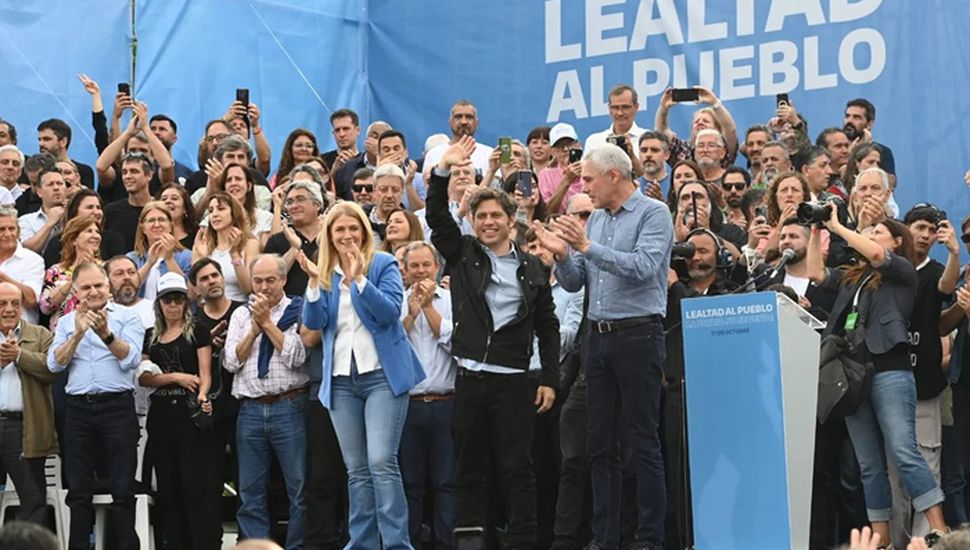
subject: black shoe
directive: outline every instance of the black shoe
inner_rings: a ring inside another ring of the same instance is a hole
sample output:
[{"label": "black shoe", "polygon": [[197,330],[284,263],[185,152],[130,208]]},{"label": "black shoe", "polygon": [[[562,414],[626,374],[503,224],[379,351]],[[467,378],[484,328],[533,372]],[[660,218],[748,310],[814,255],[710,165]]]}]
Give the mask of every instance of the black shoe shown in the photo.
[{"label": "black shoe", "polygon": [[595,541],[591,541],[588,545],[583,548],[583,550],[606,550],[606,547],[603,546],[599,544]]},{"label": "black shoe", "polygon": [[934,530],[923,538],[927,546],[931,548],[937,544],[943,537],[947,533],[939,530]]}]

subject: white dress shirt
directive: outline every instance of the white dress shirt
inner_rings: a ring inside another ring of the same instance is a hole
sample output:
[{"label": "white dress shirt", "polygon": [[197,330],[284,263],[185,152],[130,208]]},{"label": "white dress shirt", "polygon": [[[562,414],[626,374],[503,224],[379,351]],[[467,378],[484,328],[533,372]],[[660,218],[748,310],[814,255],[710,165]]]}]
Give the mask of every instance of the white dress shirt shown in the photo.
[{"label": "white dress shirt", "polygon": [[38,233],[46,223],[48,219],[42,208],[36,211],[19,217],[18,222],[20,230],[20,241],[22,242],[29,239]]},{"label": "white dress shirt", "polygon": [[[19,244],[11,257],[0,263],[0,271],[22,284],[27,286],[33,290],[38,301],[42,291],[45,272],[43,257]],[[22,318],[29,323],[38,324],[38,312],[36,306],[32,308],[23,307]]]},{"label": "white dress shirt", "polygon": [[[24,408],[22,390],[22,386],[19,372],[13,362],[2,365],[0,372],[0,411],[7,412],[22,412]],[[19,324],[14,330],[14,337],[19,339],[20,329]],[[7,340],[6,335],[0,332],[0,344]]]},{"label": "white dress shirt", "polygon": [[[476,142],[476,146],[471,158],[473,165],[484,174],[488,169],[489,159],[493,151],[492,147]],[[438,165],[439,161],[447,150],[453,144],[449,143],[445,143],[429,150],[426,154],[424,160],[424,166],[426,171]]]},{"label": "white dress shirt", "polygon": [[[363,325],[354,308],[351,299],[351,290],[341,282],[339,288],[339,305],[333,354],[332,371],[332,376],[351,376],[351,356],[355,358],[358,374],[363,374],[377,370],[381,368],[373,337],[367,328]],[[357,285],[358,293],[364,292],[367,283],[366,279],[360,283],[352,283]],[[343,275],[338,265],[335,270],[339,274]]]},{"label": "white dress shirt", "polygon": [[[426,378],[410,391],[410,395],[439,394],[454,393],[457,365],[451,353],[451,339],[453,330],[451,300],[450,292],[438,287],[432,300],[432,306],[441,316],[439,335],[435,336],[423,311],[418,314],[408,335],[416,354],[425,370]],[[408,316],[408,300],[412,293],[410,289],[405,292],[402,308],[402,320]]]},{"label": "white dress shirt", "polygon": [[[609,128],[603,131],[591,134],[587,139],[584,146],[584,150],[589,150],[590,148],[606,144],[607,142],[606,138],[611,135],[615,134],[612,123]],[[639,127],[634,120],[630,130],[625,134],[631,138],[634,152],[638,152],[638,141],[641,134],[647,130]]]}]

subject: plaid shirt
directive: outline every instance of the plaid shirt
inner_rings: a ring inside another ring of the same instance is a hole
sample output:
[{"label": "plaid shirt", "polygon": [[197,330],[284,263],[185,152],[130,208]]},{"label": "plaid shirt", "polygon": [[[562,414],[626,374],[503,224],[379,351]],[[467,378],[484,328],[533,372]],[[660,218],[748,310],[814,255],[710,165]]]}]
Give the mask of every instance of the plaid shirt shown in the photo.
[{"label": "plaid shirt", "polygon": [[[678,162],[685,160],[694,160],[694,146],[686,141],[675,135],[670,141],[668,164],[672,167]],[[721,162],[722,168],[727,168],[733,165],[737,158],[738,148],[736,147],[733,153],[727,152]]]},{"label": "plaid shirt", "polygon": [[[295,323],[284,332],[284,341],[282,351],[273,350],[268,373],[264,379],[259,379],[257,373],[260,341],[264,338],[262,334],[255,339],[249,357],[241,362],[236,353],[237,346],[245,338],[251,327],[251,310],[247,305],[236,309],[231,318],[227,332],[223,355],[224,367],[227,371],[235,373],[232,391],[232,395],[237,398],[254,398],[279,394],[308,385],[309,376],[306,364],[306,349],[299,335],[300,323]],[[270,318],[274,323],[278,322],[291,299],[285,296],[270,312]]]}]

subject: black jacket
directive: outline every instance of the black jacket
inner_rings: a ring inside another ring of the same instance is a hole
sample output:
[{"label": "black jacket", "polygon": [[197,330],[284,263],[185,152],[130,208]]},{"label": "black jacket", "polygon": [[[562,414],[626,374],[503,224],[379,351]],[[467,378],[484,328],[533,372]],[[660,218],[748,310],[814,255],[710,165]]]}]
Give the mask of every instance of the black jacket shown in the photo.
[{"label": "black jacket", "polygon": [[549,271],[537,258],[518,249],[519,266],[517,273],[524,298],[514,321],[498,330],[493,329],[493,319],[484,295],[491,276],[491,263],[482,245],[475,237],[463,235],[448,210],[447,199],[448,178],[433,173],[427,195],[426,219],[432,231],[432,242],[444,258],[449,272],[454,328],[452,339],[452,351],[454,356],[527,371],[533,351],[533,334],[538,338],[541,368],[541,385],[557,388],[559,375],[559,325],[552,296]]}]

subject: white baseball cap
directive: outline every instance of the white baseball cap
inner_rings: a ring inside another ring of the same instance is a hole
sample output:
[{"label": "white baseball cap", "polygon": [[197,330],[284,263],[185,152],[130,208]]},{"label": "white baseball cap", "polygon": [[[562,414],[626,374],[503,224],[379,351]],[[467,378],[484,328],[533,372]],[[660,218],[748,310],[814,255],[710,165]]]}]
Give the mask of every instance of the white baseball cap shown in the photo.
[{"label": "white baseball cap", "polygon": [[567,123],[557,123],[550,129],[550,144],[555,146],[560,139],[569,138],[578,142],[579,140],[578,136],[573,126]]},{"label": "white baseball cap", "polygon": [[157,298],[171,293],[178,292],[188,295],[188,290],[184,276],[173,272],[169,272],[164,274],[159,278],[157,286]]}]

